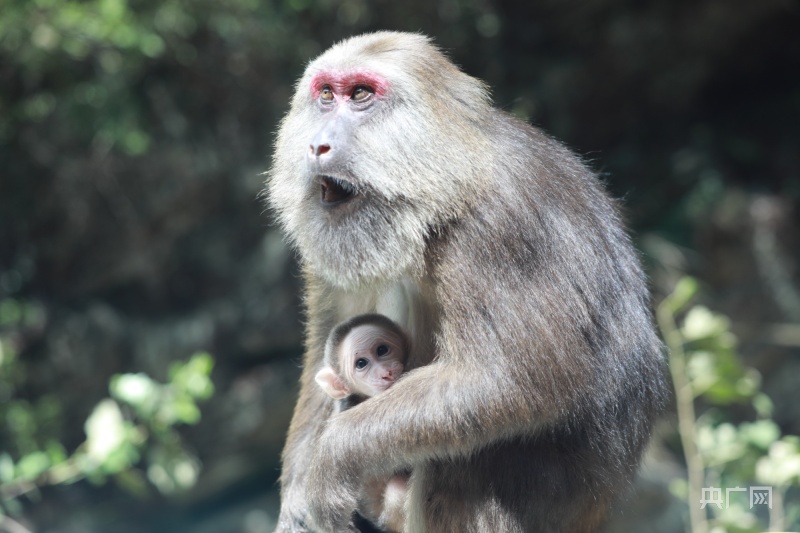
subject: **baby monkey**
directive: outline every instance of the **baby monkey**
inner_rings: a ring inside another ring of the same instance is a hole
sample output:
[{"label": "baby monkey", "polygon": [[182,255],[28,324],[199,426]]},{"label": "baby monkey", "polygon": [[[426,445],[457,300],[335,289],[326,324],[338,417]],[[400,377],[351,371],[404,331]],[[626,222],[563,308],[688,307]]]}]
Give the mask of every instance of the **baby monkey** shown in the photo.
[{"label": "baby monkey", "polygon": [[[378,314],[366,314],[356,316],[334,327],[326,342],[323,368],[315,375],[315,380],[330,397],[340,401],[338,407],[340,411],[357,404],[366,399],[385,391],[394,384],[404,371],[410,349],[408,337],[398,325],[386,316]],[[359,511],[366,518],[390,533],[402,532],[404,522],[404,504],[408,481],[408,472],[381,478],[369,479],[362,485]]]},{"label": "baby monkey", "polygon": [[315,377],[316,381],[331,398],[340,399],[355,397],[348,407],[384,391],[394,384],[404,370],[409,352],[408,339],[406,335],[397,324],[385,316],[378,314],[366,314],[356,316],[335,326],[327,339],[324,356],[324,366]]}]

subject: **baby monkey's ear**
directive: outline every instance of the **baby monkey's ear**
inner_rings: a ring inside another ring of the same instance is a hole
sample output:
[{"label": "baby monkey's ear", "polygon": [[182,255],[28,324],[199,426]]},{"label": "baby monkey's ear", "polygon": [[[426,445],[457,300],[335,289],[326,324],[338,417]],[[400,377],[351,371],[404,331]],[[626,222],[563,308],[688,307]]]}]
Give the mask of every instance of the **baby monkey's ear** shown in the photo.
[{"label": "baby monkey's ear", "polygon": [[315,380],[326,393],[333,399],[342,399],[352,394],[349,388],[330,367],[325,366],[315,375]]}]

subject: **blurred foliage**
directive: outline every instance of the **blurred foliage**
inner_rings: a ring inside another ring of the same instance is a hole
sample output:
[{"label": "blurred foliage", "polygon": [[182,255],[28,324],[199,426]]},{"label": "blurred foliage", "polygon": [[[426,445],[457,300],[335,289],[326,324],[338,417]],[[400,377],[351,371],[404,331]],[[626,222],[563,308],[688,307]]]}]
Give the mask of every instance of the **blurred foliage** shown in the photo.
[{"label": "blurred foliage", "polygon": [[[210,39],[234,43],[257,40],[246,44],[259,47],[275,45],[289,37],[283,22],[294,12],[293,2],[278,3],[243,0],[189,2],[181,0],[157,2],[129,2],[125,0],[101,0],[74,2],[55,0],[5,1],[0,22],[0,47],[7,69],[15,70],[14,83],[0,93],[0,142],[10,140],[21,124],[50,121],[70,130],[54,134],[71,138],[76,145],[91,146],[102,152],[117,149],[132,156],[144,154],[152,141],[153,121],[161,119],[169,132],[179,135],[191,127],[184,109],[164,109],[162,116],[156,116],[142,92],[144,79],[156,60],[166,55],[162,62],[178,69],[204,62],[195,41]],[[245,57],[231,57],[230,71],[241,74],[249,68]],[[260,25],[259,21],[276,21],[271,25]]]},{"label": "blurred foliage", "polygon": [[[702,412],[685,427],[692,427],[691,435],[681,435],[695,441],[702,470],[702,487],[719,487],[725,495],[722,508],[708,504],[705,512],[711,513],[710,523],[692,523],[692,533],[756,533],[767,530],[784,531],[800,528],[800,504],[785,504],[787,491],[800,489],[800,436],[783,434],[773,418],[773,404],[770,398],[760,390],[760,373],[743,364],[737,352],[737,342],[727,317],[700,305],[691,305],[699,287],[693,278],[682,278],[668,297],[663,300],[658,309],[659,321],[670,351],[670,364],[673,370],[685,370],[685,375],[674,377],[677,401],[681,403],[681,387],[689,387],[691,401],[702,405]],[[772,508],[767,516],[750,504],[749,493],[726,493],[726,489],[743,488],[754,485],[772,487]],[[672,486],[674,493],[687,499],[689,507],[697,507],[699,502],[684,483],[674,482]],[[749,406],[756,419],[749,422],[736,423],[736,406]],[[688,416],[678,406],[678,417]]]},{"label": "blurred foliage", "polygon": [[0,438],[4,444],[0,452],[0,518],[5,510],[15,515],[21,511],[19,498],[37,493],[41,487],[68,484],[84,479],[99,485],[112,478],[121,486],[136,494],[146,494],[152,485],[164,494],[190,488],[197,480],[200,464],[183,442],[175,427],[183,424],[196,424],[201,420],[198,402],[208,400],[215,392],[210,376],[214,361],[207,353],[198,353],[185,362],[174,362],[170,367],[168,383],[160,384],[142,373],[114,375],[109,385],[110,397],[98,402],[84,423],[85,440],[71,451],[61,440],[55,421],[62,417],[62,404],[53,394],[31,400],[25,397],[26,365],[17,357],[13,337],[36,310],[23,302],[7,299],[0,301]]}]

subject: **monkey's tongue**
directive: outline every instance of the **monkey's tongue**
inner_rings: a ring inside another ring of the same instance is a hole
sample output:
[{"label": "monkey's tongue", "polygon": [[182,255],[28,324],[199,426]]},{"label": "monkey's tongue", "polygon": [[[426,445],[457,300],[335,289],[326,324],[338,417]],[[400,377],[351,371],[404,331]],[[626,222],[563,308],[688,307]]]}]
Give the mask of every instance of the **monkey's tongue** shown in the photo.
[{"label": "monkey's tongue", "polygon": [[327,204],[336,203],[348,199],[354,192],[352,185],[343,181],[330,177],[324,176],[320,179],[321,193],[321,198],[322,202]]}]

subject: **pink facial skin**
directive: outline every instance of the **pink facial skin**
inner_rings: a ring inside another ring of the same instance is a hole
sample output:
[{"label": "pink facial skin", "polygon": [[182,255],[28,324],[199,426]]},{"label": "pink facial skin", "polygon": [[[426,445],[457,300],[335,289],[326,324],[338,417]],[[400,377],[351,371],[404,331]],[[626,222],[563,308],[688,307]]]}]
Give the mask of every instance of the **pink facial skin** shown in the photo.
[{"label": "pink facial skin", "polygon": [[371,89],[376,97],[384,97],[388,92],[390,84],[386,78],[374,72],[358,70],[352,70],[342,71],[332,70],[330,71],[323,71],[314,75],[310,84],[310,89],[312,98],[317,99],[323,87],[327,85],[331,88],[337,101],[345,101],[349,100],[355,86],[363,85]]},{"label": "pink facial skin", "polygon": [[[353,392],[369,397],[376,395],[391,387],[403,372],[407,355],[403,351],[401,340],[391,333],[375,325],[368,324],[355,327],[344,340],[341,347],[342,359],[341,358],[342,371],[347,380],[352,384]],[[360,359],[365,362],[365,366],[359,369],[356,362]],[[383,348],[384,355],[379,355],[379,347]]]},{"label": "pink facial skin", "polygon": [[352,329],[345,337],[337,348],[335,369],[326,364],[315,376],[315,380],[332,399],[342,399],[354,394],[367,398],[380,394],[393,385],[404,371],[408,355],[406,343],[398,334],[376,324],[363,324]]}]

